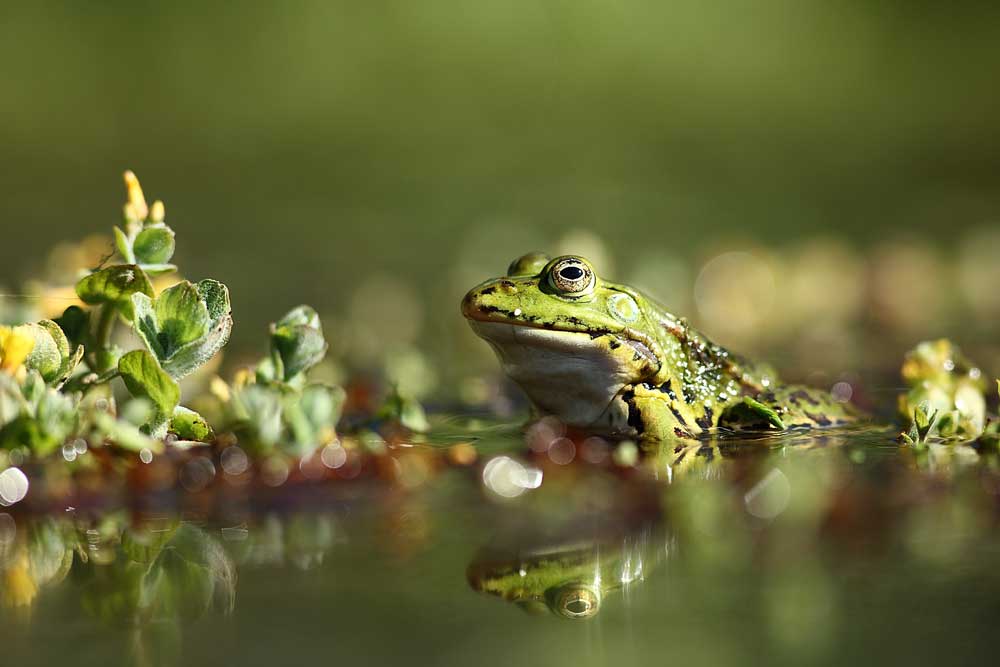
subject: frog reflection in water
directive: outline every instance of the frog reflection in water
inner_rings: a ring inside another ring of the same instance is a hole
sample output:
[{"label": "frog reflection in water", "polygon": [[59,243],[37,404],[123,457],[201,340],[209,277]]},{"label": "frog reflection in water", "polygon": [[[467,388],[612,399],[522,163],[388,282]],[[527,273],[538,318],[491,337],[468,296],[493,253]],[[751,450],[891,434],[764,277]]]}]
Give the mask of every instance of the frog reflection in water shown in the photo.
[{"label": "frog reflection in water", "polygon": [[645,576],[657,563],[663,552],[663,537],[656,526],[648,524],[629,531],[610,535],[579,536],[561,541],[517,541],[512,547],[484,549],[468,567],[467,576],[470,586],[476,591],[497,596],[520,607],[530,613],[551,613],[564,618],[575,620],[591,618],[599,612],[606,596],[615,591],[620,591],[643,581]]},{"label": "frog reflection in water", "polygon": [[744,359],[715,344],[634,288],[601,279],[586,258],[568,255],[552,259],[535,252],[515,260],[504,277],[489,280],[472,289],[462,301],[462,311],[476,333],[493,347],[506,374],[524,390],[538,413],[556,416],[568,425],[615,438],[640,438],[645,442],[688,440],[717,428],[736,430],[781,430],[846,424],[857,419],[856,411],[821,390],[779,383],[771,368]]}]

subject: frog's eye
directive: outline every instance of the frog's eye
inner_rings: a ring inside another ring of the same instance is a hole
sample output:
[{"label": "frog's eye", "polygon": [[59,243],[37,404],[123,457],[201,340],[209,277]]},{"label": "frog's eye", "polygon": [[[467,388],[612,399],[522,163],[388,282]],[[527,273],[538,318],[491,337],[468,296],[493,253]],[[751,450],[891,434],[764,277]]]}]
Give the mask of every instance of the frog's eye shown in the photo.
[{"label": "frog's eye", "polygon": [[567,586],[559,591],[555,597],[555,612],[564,617],[571,619],[583,619],[592,617],[599,611],[600,599],[596,592],[587,586],[579,585]]},{"label": "frog's eye", "polygon": [[579,258],[573,257],[568,257],[554,262],[549,273],[549,280],[552,286],[560,292],[573,295],[580,295],[592,289],[595,282],[595,276],[593,270],[587,262]]}]

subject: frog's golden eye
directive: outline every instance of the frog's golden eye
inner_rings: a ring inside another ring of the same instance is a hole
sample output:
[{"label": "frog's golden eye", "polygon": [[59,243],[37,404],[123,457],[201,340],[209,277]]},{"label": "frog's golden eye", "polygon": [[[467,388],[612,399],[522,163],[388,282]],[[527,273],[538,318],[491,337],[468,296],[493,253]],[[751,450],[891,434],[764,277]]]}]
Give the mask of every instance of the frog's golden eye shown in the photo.
[{"label": "frog's golden eye", "polygon": [[567,257],[556,261],[552,266],[549,272],[549,280],[552,286],[560,292],[572,295],[580,295],[592,289],[596,280],[593,270],[587,262],[578,257]]},{"label": "frog's golden eye", "polygon": [[589,587],[582,585],[572,585],[560,590],[555,597],[555,612],[564,617],[571,619],[583,619],[592,617],[599,611],[600,599],[597,593]]}]

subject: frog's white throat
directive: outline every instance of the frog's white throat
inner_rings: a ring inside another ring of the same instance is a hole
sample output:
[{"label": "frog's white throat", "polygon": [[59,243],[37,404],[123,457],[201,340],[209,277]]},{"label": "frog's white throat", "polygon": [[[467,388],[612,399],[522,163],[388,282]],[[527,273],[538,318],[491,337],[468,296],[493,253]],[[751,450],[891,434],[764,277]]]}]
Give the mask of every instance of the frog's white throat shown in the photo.
[{"label": "frog's white throat", "polygon": [[556,416],[569,425],[617,432],[626,426],[627,411],[618,396],[624,386],[638,381],[639,366],[628,361],[628,355],[614,353],[606,343],[585,333],[559,331],[521,326],[505,323],[469,320],[473,330],[493,348],[506,374],[523,389],[530,399],[541,412]]}]

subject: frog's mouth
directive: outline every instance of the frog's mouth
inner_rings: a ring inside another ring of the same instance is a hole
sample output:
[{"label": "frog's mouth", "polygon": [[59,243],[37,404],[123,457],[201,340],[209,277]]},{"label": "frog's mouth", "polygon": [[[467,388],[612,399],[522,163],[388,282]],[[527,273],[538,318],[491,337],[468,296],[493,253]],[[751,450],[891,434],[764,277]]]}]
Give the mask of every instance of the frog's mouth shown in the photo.
[{"label": "frog's mouth", "polygon": [[587,428],[601,427],[615,433],[624,428],[625,413],[615,407],[614,402],[624,387],[650,378],[659,370],[660,362],[647,345],[634,345],[631,339],[615,334],[590,333],[556,330],[469,318],[473,330],[493,348],[507,376],[520,386],[542,413],[555,415],[570,425]]},{"label": "frog's mouth", "polygon": [[[585,342],[605,339],[611,352],[621,349],[632,353],[631,367],[645,369],[637,381],[656,374],[662,365],[663,353],[658,343],[645,333],[627,328],[617,331],[597,329],[577,330],[548,323],[543,324],[518,318],[516,313],[506,313],[494,308],[487,309],[475,306],[467,300],[463,305],[462,311],[477,335],[491,343],[496,339],[511,339],[522,345],[537,345],[545,347],[559,347],[571,352],[573,347],[581,349],[591,347]],[[616,354],[619,359],[626,360],[628,355]],[[575,344],[567,345],[572,340]],[[557,341],[563,344],[554,345]]]}]

